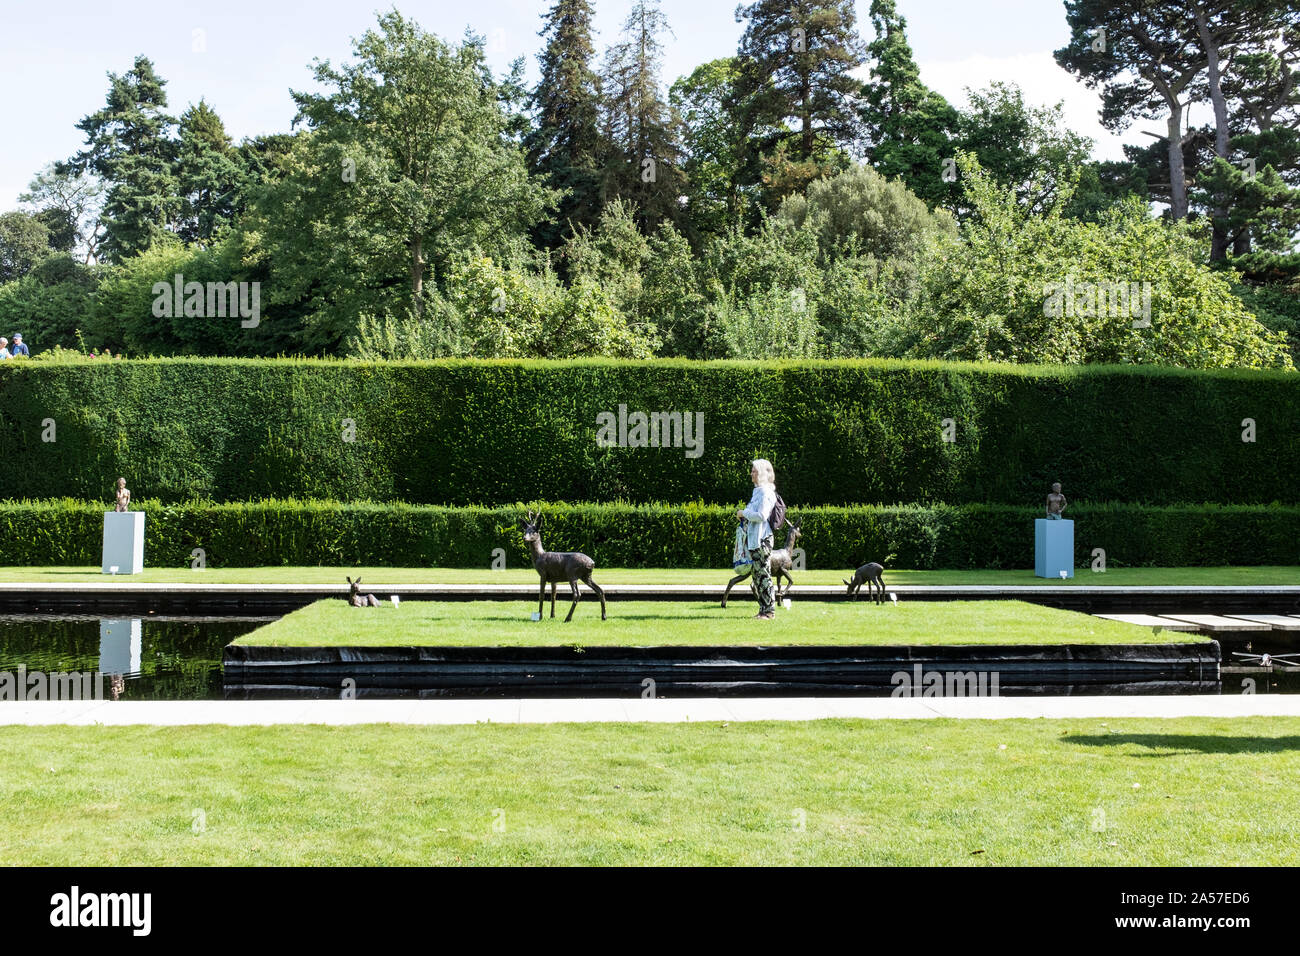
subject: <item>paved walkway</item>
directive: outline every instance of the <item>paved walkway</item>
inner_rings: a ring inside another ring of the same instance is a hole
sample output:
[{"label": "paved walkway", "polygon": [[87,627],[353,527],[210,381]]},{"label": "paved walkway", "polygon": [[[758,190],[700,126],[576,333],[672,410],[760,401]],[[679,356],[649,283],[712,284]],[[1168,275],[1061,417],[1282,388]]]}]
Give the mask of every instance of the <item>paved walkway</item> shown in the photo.
[{"label": "paved walkway", "polygon": [[82,702],[0,702],[0,725],[178,725],[369,724],[382,723],[415,724],[654,722],[701,722],[846,718],[877,719],[1136,718],[1300,716],[1300,695],[1230,695],[1216,696],[1091,696],[998,698],[778,698],[612,699],[397,700]]}]

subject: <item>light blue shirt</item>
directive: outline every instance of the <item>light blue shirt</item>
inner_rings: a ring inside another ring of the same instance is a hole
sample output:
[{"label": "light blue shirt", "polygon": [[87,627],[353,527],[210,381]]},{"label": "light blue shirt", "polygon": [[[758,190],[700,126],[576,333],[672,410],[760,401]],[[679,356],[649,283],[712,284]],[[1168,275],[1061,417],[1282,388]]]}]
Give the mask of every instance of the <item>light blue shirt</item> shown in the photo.
[{"label": "light blue shirt", "polygon": [[759,548],[763,539],[774,536],[768,519],[776,502],[776,493],[774,488],[766,488],[762,486],[755,486],[751,501],[743,513],[748,523],[747,546],[750,550]]}]

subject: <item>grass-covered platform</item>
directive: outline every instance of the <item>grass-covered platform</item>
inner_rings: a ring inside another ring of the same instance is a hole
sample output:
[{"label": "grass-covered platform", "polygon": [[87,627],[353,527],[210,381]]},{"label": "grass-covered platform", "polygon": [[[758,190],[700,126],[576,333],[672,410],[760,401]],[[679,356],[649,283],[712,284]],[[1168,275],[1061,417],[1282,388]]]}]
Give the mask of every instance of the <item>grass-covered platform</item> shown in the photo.
[{"label": "grass-covered platform", "polygon": [[364,647],[437,646],[442,647],[615,646],[756,646],[958,645],[1159,644],[1169,640],[1152,629],[1017,601],[947,602],[886,604],[793,602],[791,610],[778,609],[776,621],[753,621],[755,607],[751,601],[736,600],[725,610],[714,604],[609,601],[609,620],[601,621],[598,600],[586,592],[571,622],[562,621],[568,605],[557,598],[557,617],[530,621],[537,602],[404,602],[398,608],[386,602],[377,608],[353,608],[339,600],[318,601],[238,639],[237,645],[311,647],[335,646]]},{"label": "grass-covered platform", "polygon": [[[163,568],[147,566],[141,574],[109,576],[94,567],[60,566],[24,567],[0,567],[0,584],[68,585],[113,582],[147,584],[202,585],[206,584],[331,585],[346,587],[345,576],[362,577],[367,588],[408,584],[537,584],[537,574],[530,565],[492,571],[486,568],[335,567],[291,566],[192,569],[188,567]],[[1112,568],[1103,573],[1077,568],[1075,578],[1065,580],[1037,578],[1031,570],[885,570],[886,585],[921,586],[976,585],[1074,587],[1226,586],[1247,587],[1300,586],[1300,566],[1245,566],[1241,567]],[[671,568],[637,569],[597,567],[595,578],[601,584],[676,584],[724,586],[732,574],[725,568]],[[843,578],[852,576],[850,568],[794,571],[795,588],[801,584],[840,586]]]},{"label": "grass-covered platform", "polygon": [[929,679],[931,691],[962,696],[1033,693],[1085,684],[1111,692],[1213,691],[1219,686],[1221,650],[1216,642],[1170,643],[1151,629],[1023,602],[940,602],[893,605],[805,602],[778,611],[775,622],[755,622],[749,601],[727,608],[692,602],[610,602],[611,618],[600,621],[598,603],[589,599],[570,623],[556,618],[530,621],[535,605],[518,602],[425,602],[357,609],[335,600],[314,603],[233,642],[223,653],[224,684],[228,697],[337,696],[343,687],[363,696],[618,697],[648,692],[660,696],[868,695],[893,692],[910,683],[923,695]]},{"label": "grass-covered platform", "polygon": [[601,724],[321,727],[0,727],[0,817],[18,822],[0,843],[0,865],[671,865],[692,864],[1233,866],[1300,865],[1300,814],[1293,788],[1300,771],[1300,718],[1169,719],[850,721],[681,724]]}]

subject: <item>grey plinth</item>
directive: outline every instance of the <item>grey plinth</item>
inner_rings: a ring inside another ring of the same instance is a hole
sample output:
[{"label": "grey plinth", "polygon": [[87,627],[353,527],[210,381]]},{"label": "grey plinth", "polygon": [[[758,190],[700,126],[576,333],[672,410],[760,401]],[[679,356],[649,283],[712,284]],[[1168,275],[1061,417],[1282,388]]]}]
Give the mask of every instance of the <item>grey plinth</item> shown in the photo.
[{"label": "grey plinth", "polygon": [[108,512],[104,514],[102,562],[102,573],[109,574],[115,566],[119,574],[139,574],[143,569],[145,512],[139,511],[129,512]]}]

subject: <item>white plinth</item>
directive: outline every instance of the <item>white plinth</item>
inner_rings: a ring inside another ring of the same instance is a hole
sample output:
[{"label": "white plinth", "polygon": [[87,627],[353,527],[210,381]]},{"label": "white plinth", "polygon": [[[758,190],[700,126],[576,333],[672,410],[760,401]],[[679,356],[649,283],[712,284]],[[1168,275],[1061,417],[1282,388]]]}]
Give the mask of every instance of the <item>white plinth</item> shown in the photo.
[{"label": "white plinth", "polygon": [[145,512],[140,511],[128,512],[108,512],[104,513],[102,563],[102,573],[109,574],[115,566],[118,574],[139,574],[143,569],[144,535]]}]

